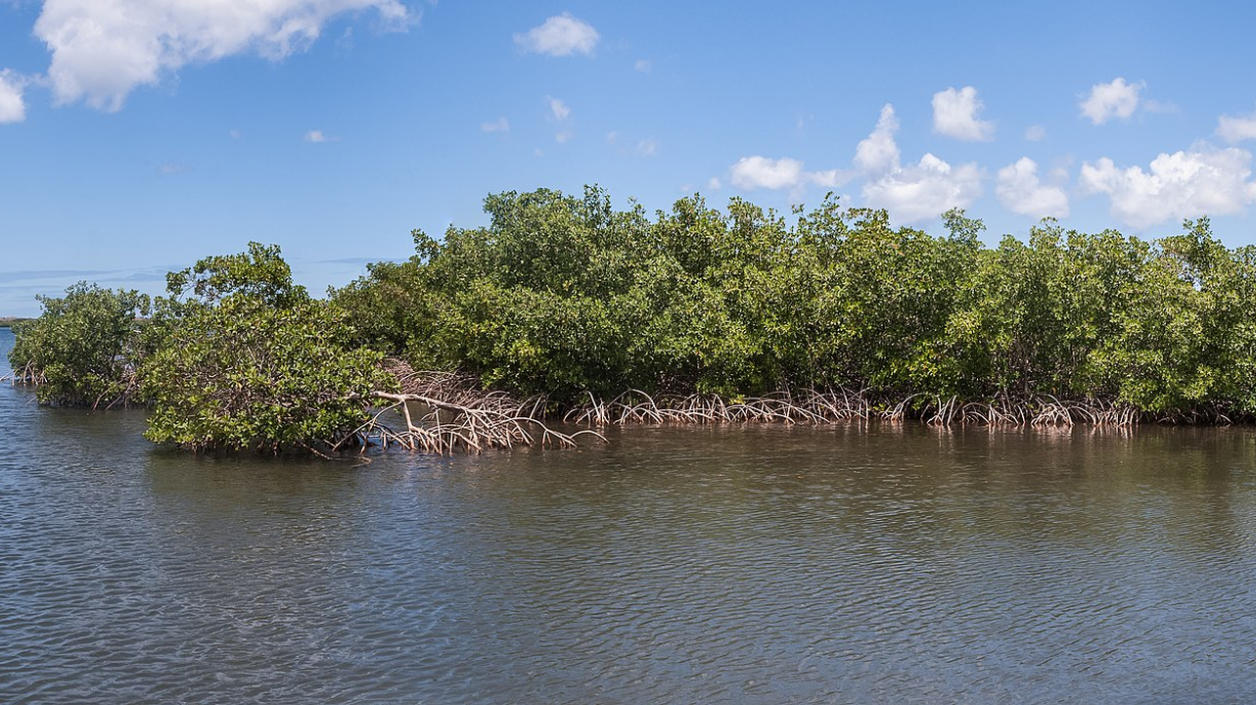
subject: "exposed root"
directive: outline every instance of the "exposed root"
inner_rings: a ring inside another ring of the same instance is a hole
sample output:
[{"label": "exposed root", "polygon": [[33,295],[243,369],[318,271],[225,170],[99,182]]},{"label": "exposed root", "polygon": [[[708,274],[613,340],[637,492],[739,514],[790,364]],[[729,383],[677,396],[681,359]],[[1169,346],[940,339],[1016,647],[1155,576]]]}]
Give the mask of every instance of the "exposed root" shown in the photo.
[{"label": "exposed root", "polygon": [[632,423],[678,424],[748,423],[817,424],[836,421],[867,421],[873,416],[873,408],[861,390],[841,389],[822,392],[811,390],[798,395],[785,391],[757,397],[726,399],[717,395],[662,396],[657,398],[641,390],[631,390],[605,402],[589,394],[588,401],[567,411],[564,422],[594,426],[621,425]]},{"label": "exposed root", "polygon": [[[877,420],[894,424],[914,417],[931,426],[1070,427],[1076,424],[1129,427],[1137,424],[1146,417],[1132,406],[1094,399],[1062,400],[1050,395],[1016,399],[1003,395],[987,401],[967,401],[957,396],[943,397],[914,394],[898,400],[873,399],[864,389],[841,389],[822,391],[811,390],[797,395],[785,392],[730,401],[716,395],[671,396],[656,398],[639,390],[630,390],[608,401],[601,401],[589,393],[587,401],[567,411],[563,421],[595,427],[633,423],[672,424],[743,423],[828,424]],[[1198,423],[1205,417],[1198,415],[1167,418],[1166,423]],[[1210,423],[1230,423],[1230,419],[1218,411],[1207,418]]]},{"label": "exposed root", "polygon": [[[93,399],[63,399],[53,398],[44,402],[51,405],[79,406],[89,408],[93,411],[132,406],[139,389],[139,381],[134,369],[129,366],[122,372],[121,391],[116,393],[105,392]],[[21,368],[0,376],[0,383],[7,382],[14,386],[28,386],[36,389],[48,383],[44,370],[29,362]]]},{"label": "exposed root", "polygon": [[41,369],[37,369],[32,362],[28,362],[22,369],[12,371],[8,374],[0,376],[0,383],[8,381],[11,385],[25,385],[38,386],[46,383],[46,377]]},{"label": "exposed root", "polygon": [[518,399],[502,391],[483,391],[475,377],[455,372],[422,370],[416,370],[404,361],[391,357],[384,364],[384,369],[397,379],[402,393],[439,400],[443,403],[480,410],[489,410],[513,417],[524,417],[541,420],[548,414],[548,398],[542,395]]},{"label": "exposed root", "polygon": [[[492,400],[487,406],[457,403],[422,394],[373,392],[373,398],[383,401],[385,405],[375,411],[370,419],[331,447],[337,450],[354,444],[364,449],[376,443],[386,449],[391,444],[411,450],[444,454],[460,450],[478,452],[492,448],[512,448],[516,446],[531,446],[569,448],[579,445],[577,439],[587,435],[606,441],[602,434],[586,429],[567,434],[552,428],[534,415],[501,410]],[[525,409],[535,414],[535,408]]]}]

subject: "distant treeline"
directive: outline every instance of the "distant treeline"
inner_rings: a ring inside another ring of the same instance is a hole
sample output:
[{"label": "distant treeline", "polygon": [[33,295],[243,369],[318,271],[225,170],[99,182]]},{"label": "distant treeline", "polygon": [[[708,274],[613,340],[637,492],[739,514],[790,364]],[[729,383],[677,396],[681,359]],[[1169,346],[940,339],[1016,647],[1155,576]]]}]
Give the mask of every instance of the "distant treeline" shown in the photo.
[{"label": "distant treeline", "polygon": [[0,317],[0,328],[11,327],[16,324],[29,319],[20,317]]},{"label": "distant treeline", "polygon": [[837,390],[868,408],[937,415],[970,401],[1007,410],[1052,402],[1068,416],[1070,408],[1123,408],[1129,418],[1177,421],[1256,420],[1256,247],[1227,248],[1213,235],[1207,218],[1184,222],[1180,233],[1151,242],[1113,232],[1079,233],[1046,219],[1021,240],[1008,235],[994,248],[979,241],[984,225],[956,210],[943,214],[944,233],[891,227],[884,211],[842,207],[835,198],[785,216],[734,197],[722,211],[695,195],[651,215],[639,206],[616,210],[604,190],[588,187],[579,198],[550,190],[490,195],[484,203],[491,222],[482,228],[450,228],[440,241],[415,230],[415,254],[408,262],[371,264],[368,275],[318,300],[294,284],[277,248],[253,245],[246,254],[212,257],[170,277],[169,294],[158,299],[78,285],[60,299],[44,299],[45,315],[18,327],[12,365],[50,403],[138,402],[153,406],[150,438],[194,448],[288,448],[324,441],[366,419],[369,392],[398,386],[379,366],[386,357],[401,357],[415,369],[459,371],[485,389],[544,396],[551,413],[633,389],[648,395],[708,395],[720,404],[779,391],[797,393]]}]

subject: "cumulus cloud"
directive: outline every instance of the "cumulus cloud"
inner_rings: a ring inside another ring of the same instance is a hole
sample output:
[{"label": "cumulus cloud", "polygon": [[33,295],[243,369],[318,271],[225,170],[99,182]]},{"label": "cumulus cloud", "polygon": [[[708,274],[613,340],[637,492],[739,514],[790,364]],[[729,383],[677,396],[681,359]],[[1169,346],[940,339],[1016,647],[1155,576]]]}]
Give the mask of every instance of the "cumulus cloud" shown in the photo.
[{"label": "cumulus cloud", "polygon": [[551,97],[547,97],[547,102],[553,116],[557,120],[564,120],[570,116],[570,108],[565,102],[559,99]]},{"label": "cumulus cloud", "polygon": [[120,110],[128,94],[138,86],[155,84],[188,64],[215,61],[231,55],[253,52],[276,61],[314,42],[329,19],[345,12],[372,10],[391,27],[403,28],[411,17],[401,0],[144,0],[46,0],[33,31],[53,53],[48,75],[56,102],[62,104],[82,100],[93,107],[109,111]]},{"label": "cumulus cloud", "polygon": [[1235,116],[1223,115],[1219,117],[1218,124],[1216,131],[1217,135],[1229,143],[1234,143],[1245,140],[1256,139],[1256,113],[1244,116]]},{"label": "cumulus cloud", "polygon": [[917,164],[897,169],[863,186],[862,193],[867,203],[873,207],[886,209],[897,220],[908,223],[934,218],[953,207],[968,207],[981,193],[981,173],[976,164],[962,164],[955,167],[927,152]]},{"label": "cumulus cloud", "polygon": [[839,185],[848,180],[850,175],[839,170],[815,171],[806,171],[803,162],[790,158],[771,159],[760,155],[740,158],[730,169],[730,179],[733,185],[743,190],[796,188],[810,184],[831,187]]},{"label": "cumulus cloud", "polygon": [[1069,213],[1068,196],[1061,187],[1044,184],[1039,180],[1037,163],[1028,157],[1023,157],[998,171],[995,192],[998,199],[1004,206],[1015,213],[1036,217],[1050,216],[1060,218],[1067,217]]},{"label": "cumulus cloud", "polygon": [[751,190],[760,188],[773,189],[789,188],[797,185],[801,182],[803,173],[803,162],[789,158],[772,159],[760,155],[740,158],[730,169],[732,183],[740,189]]},{"label": "cumulus cloud", "polygon": [[874,131],[866,138],[858,143],[854,159],[855,166],[866,173],[877,174],[899,167],[900,153],[893,135],[900,128],[892,105],[886,104],[882,109]]},{"label": "cumulus cloud", "polygon": [[901,166],[900,152],[893,136],[899,127],[892,105],[883,106],[875,130],[857,145],[854,163],[868,177],[862,188],[863,199],[872,207],[883,208],[899,221],[907,223],[933,218],[953,207],[968,207],[981,193],[981,170],[973,163],[954,166],[927,152],[916,164]]},{"label": "cumulus cloud", "polygon": [[707,186],[708,190],[715,191],[720,190],[722,186],[721,180],[717,177],[712,177],[707,181]]},{"label": "cumulus cloud", "polygon": [[15,73],[7,69],[0,72],[0,124],[22,122],[25,118],[25,104],[23,96],[24,85],[25,81]]},{"label": "cumulus cloud", "polygon": [[591,54],[600,38],[599,33],[591,25],[565,12],[563,14],[550,17],[544,23],[523,33],[514,35],[514,42],[525,51],[553,56],[569,56],[577,53],[587,55]]},{"label": "cumulus cloud", "polygon": [[503,116],[494,121],[485,122],[481,124],[481,130],[486,133],[503,132],[507,132],[511,129],[509,123],[506,117]]},{"label": "cumulus cloud", "polygon": [[1110,158],[1101,158],[1093,164],[1087,162],[1081,167],[1080,184],[1089,192],[1109,195],[1111,214],[1129,225],[1140,228],[1173,219],[1237,213],[1256,199],[1256,183],[1250,182],[1252,154],[1239,148],[1217,149],[1201,143],[1186,151],[1159,154],[1145,171],[1141,166],[1117,167]]},{"label": "cumulus cloud", "polygon": [[958,90],[950,87],[935,94],[932,99],[934,132],[965,141],[987,141],[993,138],[994,123],[978,119],[978,113],[985,107],[978,97],[976,89],[970,85]]},{"label": "cumulus cloud", "polygon": [[1143,83],[1130,84],[1122,77],[1117,77],[1112,82],[1093,85],[1088,96],[1079,103],[1082,115],[1089,119],[1096,125],[1102,124],[1115,117],[1124,119],[1130,117],[1138,106]]},{"label": "cumulus cloud", "polygon": [[304,134],[304,140],[311,143],[321,143],[338,141],[338,138],[327,135],[322,130],[310,130]]}]

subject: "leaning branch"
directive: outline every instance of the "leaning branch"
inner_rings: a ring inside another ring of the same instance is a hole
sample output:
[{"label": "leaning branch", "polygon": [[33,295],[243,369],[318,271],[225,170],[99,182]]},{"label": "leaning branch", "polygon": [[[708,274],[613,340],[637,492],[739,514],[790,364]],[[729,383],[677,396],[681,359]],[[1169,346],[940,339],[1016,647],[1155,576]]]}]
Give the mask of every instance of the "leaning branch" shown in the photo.
[{"label": "leaning branch", "polygon": [[532,415],[519,411],[506,411],[453,402],[427,395],[374,391],[370,396],[372,400],[382,403],[368,420],[333,446],[333,450],[355,444],[362,448],[377,444],[385,448],[394,444],[410,450],[440,453],[451,453],[458,450],[477,452],[492,448],[511,448],[517,446],[533,446],[570,448],[578,445],[578,438],[587,435],[606,441],[601,434],[587,429],[569,433],[556,430]]}]

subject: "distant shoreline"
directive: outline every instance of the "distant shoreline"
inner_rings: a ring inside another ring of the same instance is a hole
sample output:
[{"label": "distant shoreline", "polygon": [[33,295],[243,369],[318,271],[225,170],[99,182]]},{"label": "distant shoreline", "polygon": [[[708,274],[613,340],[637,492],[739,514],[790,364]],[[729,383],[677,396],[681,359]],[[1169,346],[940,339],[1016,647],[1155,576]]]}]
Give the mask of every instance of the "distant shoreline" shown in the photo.
[{"label": "distant shoreline", "polygon": [[10,328],[14,324],[22,322],[31,319],[22,317],[0,317],[0,328]]}]

